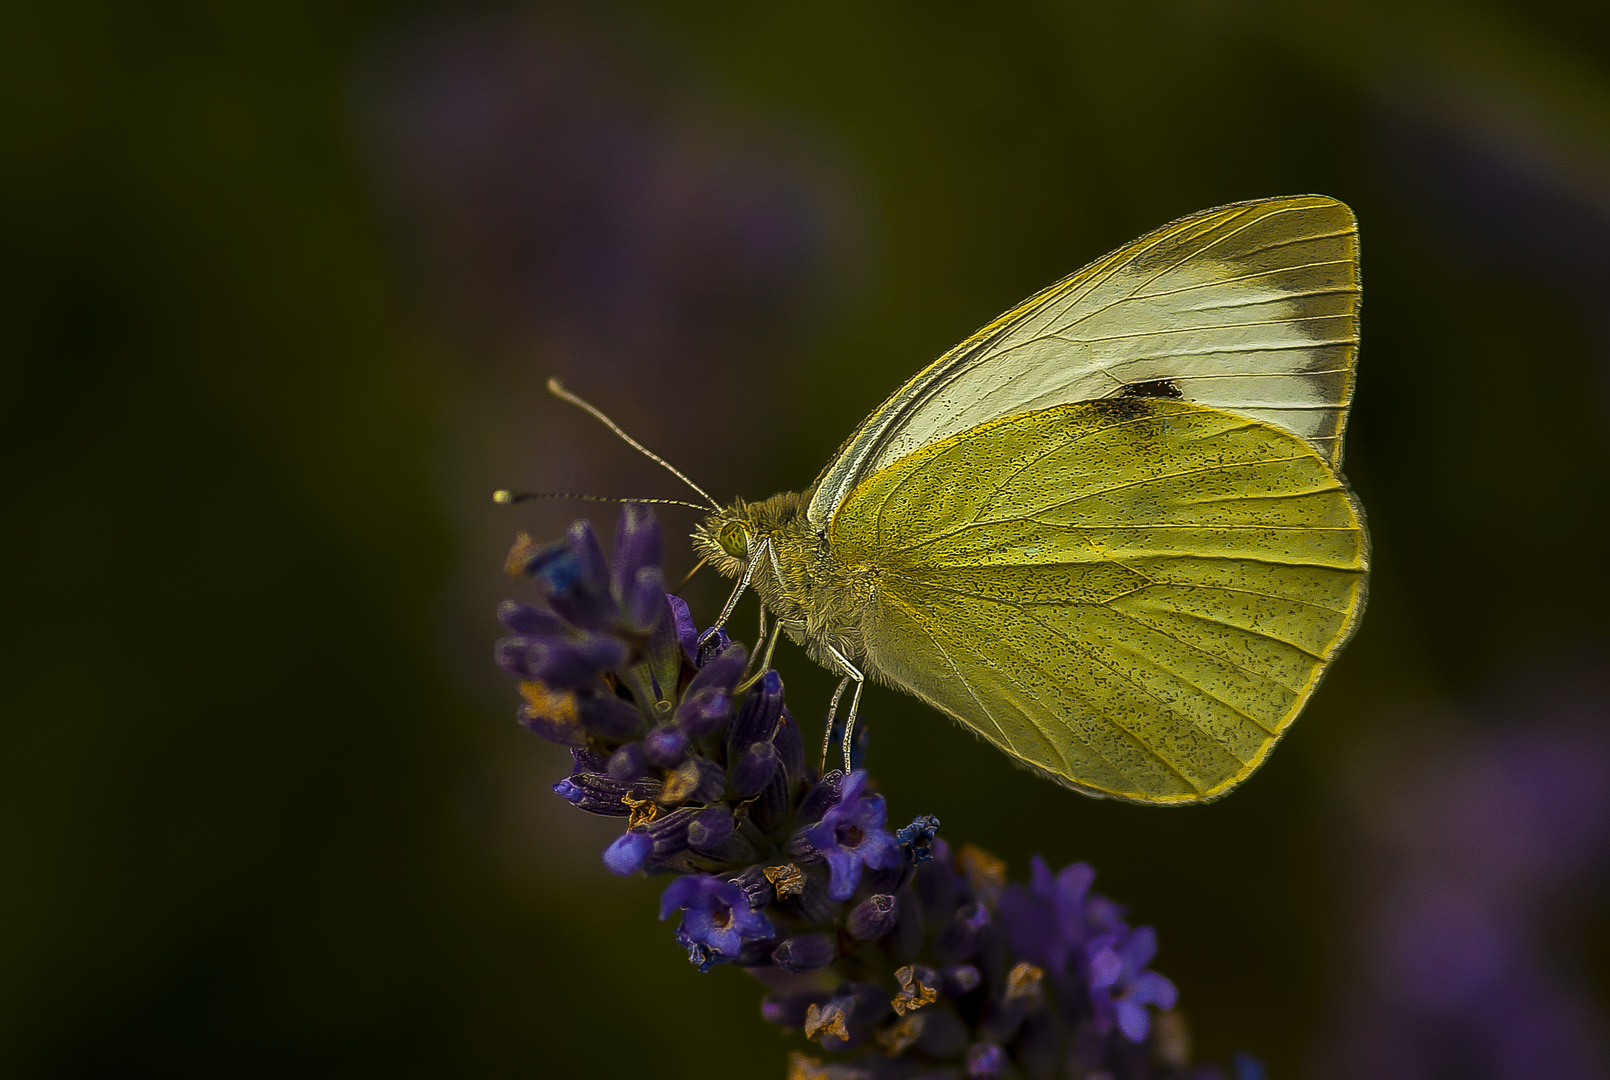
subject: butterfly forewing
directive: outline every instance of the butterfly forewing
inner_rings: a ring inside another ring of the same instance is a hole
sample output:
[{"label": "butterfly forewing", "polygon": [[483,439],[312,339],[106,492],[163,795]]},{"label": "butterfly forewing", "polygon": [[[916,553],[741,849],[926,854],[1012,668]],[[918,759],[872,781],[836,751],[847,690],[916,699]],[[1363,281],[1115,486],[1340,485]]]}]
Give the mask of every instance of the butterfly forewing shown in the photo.
[{"label": "butterfly forewing", "polygon": [[877,586],[864,620],[868,664],[875,673],[943,710],[1017,758],[1079,789],[1141,801],[1191,801],[1220,795],[1253,770],[1299,710],[1351,630],[1362,605],[1368,545],[1354,500],[1313,445],[1278,426],[1184,401],[1118,398],[1040,410],[983,424],[909,454],[859,484],[834,517],[829,538],[840,564],[870,566]]},{"label": "butterfly forewing", "polygon": [[1295,434],[1331,467],[1339,466],[1341,437],[1353,391],[1359,294],[1357,234],[1353,216],[1344,204],[1323,196],[1298,196],[1237,204],[1183,218],[1086,267],[1003,315],[918,374],[877,410],[846,443],[812,490],[808,514],[822,527],[855,484],[919,449],[994,419],[1063,404],[1141,392],[1191,401],[1255,418]]}]

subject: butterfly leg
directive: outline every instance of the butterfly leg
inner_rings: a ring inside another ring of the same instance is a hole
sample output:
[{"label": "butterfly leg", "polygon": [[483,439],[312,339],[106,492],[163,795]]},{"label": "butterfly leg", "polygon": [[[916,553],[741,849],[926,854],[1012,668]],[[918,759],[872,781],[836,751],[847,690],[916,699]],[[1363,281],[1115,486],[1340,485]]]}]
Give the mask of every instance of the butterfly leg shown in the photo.
[{"label": "butterfly leg", "polygon": [[832,742],[832,736],[837,709],[845,689],[850,681],[850,677],[846,675],[840,681],[830,701],[830,705],[825,724],[822,748],[819,765],[819,772],[826,772],[826,763]]},{"label": "butterfly leg", "polygon": [[828,727],[824,742],[823,766],[826,758],[826,740],[831,738],[833,718],[839,698],[848,682],[854,680],[855,686],[841,744],[845,774],[851,772],[851,751],[860,698],[864,685],[864,674],[837,650],[828,645],[828,650],[846,674],[834,696],[828,720]]},{"label": "butterfly leg", "polygon": [[[747,564],[741,577],[725,605],[718,619],[699,639],[699,645],[725,626],[737,604],[751,582],[761,551],[757,551]],[[769,547],[769,540],[762,540],[761,548]]]},{"label": "butterfly leg", "polygon": [[766,632],[764,608],[762,606],[761,627],[761,640],[765,640],[766,644],[763,652],[757,651],[751,662],[757,657],[761,657],[761,663],[752,675],[748,675],[738,686],[736,692],[741,693],[760,680],[771,667],[773,657],[777,641],[783,628],[783,622],[780,618],[773,623],[770,638],[766,639]]}]

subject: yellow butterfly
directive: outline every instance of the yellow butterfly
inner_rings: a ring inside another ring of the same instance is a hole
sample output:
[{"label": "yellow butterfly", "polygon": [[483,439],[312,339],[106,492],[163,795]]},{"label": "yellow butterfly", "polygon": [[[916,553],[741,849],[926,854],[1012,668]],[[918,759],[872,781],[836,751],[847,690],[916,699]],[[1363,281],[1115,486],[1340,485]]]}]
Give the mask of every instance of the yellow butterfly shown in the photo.
[{"label": "yellow butterfly", "polygon": [[1365,600],[1369,546],[1360,508],[1339,474],[1342,436],[1353,392],[1360,300],[1356,222],[1345,204],[1320,195],[1236,203],[1180,219],[1102,258],[1009,311],[918,373],[859,426],[808,490],[717,510],[693,534],[696,552],[739,583],[716,625],[723,625],[749,585],[775,618],[766,663],[782,630],[842,679],[831,708],[856,683],[844,731],[845,768],[863,681],[870,677],[919,697],[1030,768],[1086,793],[1152,803],[1189,803],[1221,796],[1256,769],[1300,710],[1358,622]]},{"label": "yellow butterfly", "polygon": [[721,509],[695,531],[695,549],[723,574],[741,579],[721,622],[749,584],[785,632],[828,668],[856,685],[844,737],[846,752],[863,682],[868,677],[919,697],[1030,768],[1090,794],[1161,804],[1218,797],[1253,772],[1300,710],[1360,619],[1366,592],[1369,547],[1361,510],[1339,473],[1342,437],[1354,386],[1360,296],[1356,222],[1345,204],[1318,195],[1238,203],[1185,217],[1112,253],[1012,309],[917,374],[859,426],[808,490]]}]

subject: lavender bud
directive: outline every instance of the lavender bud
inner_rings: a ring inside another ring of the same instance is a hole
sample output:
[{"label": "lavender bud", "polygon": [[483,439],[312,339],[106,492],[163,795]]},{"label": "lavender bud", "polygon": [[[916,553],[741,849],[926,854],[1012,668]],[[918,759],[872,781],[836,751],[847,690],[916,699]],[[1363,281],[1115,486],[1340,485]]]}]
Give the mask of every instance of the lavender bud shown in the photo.
[{"label": "lavender bud", "polygon": [[607,757],[591,747],[585,745],[572,748],[570,752],[572,760],[572,773],[592,773],[601,774],[605,772],[607,767]]},{"label": "lavender bud", "polygon": [[580,582],[596,593],[608,595],[609,579],[607,562],[590,521],[581,519],[572,524],[567,531],[566,541],[568,548],[578,562]]},{"label": "lavender bud", "polygon": [[606,769],[609,776],[617,781],[628,783],[639,779],[648,773],[648,764],[642,743],[626,743],[616,750],[609,760]]},{"label": "lavender bud", "polygon": [[620,798],[630,789],[603,776],[581,773],[564,779],[553,785],[552,790],[562,798],[587,812],[603,816],[626,816],[630,811]]},{"label": "lavender bud", "polygon": [[[688,696],[707,687],[716,687],[730,692],[735,689],[746,665],[747,653],[742,643],[733,642],[727,645],[719,652],[705,661],[687,689]],[[712,640],[707,640],[701,648],[701,653],[710,648]]]},{"label": "lavender bud", "polygon": [[654,842],[653,854],[656,859],[663,859],[683,851],[687,846],[689,829],[694,820],[696,811],[685,808],[658,817],[643,827]]},{"label": "lavender bud", "polygon": [[[727,650],[732,645],[730,638],[724,629],[716,629],[708,632],[696,642],[695,666],[702,669]],[[729,688],[736,684],[736,674],[728,684]]]},{"label": "lavender bud", "polygon": [[846,928],[852,937],[860,941],[873,941],[882,937],[896,926],[899,914],[897,900],[893,895],[877,894],[869,897],[851,911],[846,922]]},{"label": "lavender bud", "polygon": [[562,798],[573,805],[580,807],[587,794],[586,789],[571,778],[565,778],[553,784],[551,790]]},{"label": "lavender bud", "polygon": [[733,792],[740,798],[750,798],[762,790],[778,770],[780,763],[779,754],[770,742],[762,742],[751,746],[733,766],[730,782]]},{"label": "lavender bud", "polygon": [[803,875],[803,887],[798,894],[790,898],[788,904],[805,922],[821,925],[831,925],[839,915],[840,906],[831,899],[827,882],[815,875]]},{"label": "lavender bud", "polygon": [[621,600],[622,611],[626,624],[631,628],[643,633],[651,631],[667,613],[663,574],[657,565],[643,568],[638,571]]},{"label": "lavender bud", "polygon": [[561,572],[575,574],[578,570],[578,565],[566,541],[558,541],[538,548],[529,536],[522,533],[509,553],[505,568],[511,575],[533,577],[543,573],[556,563],[562,563]]},{"label": "lavender bud", "polygon": [[800,784],[809,781],[809,769],[804,749],[803,739],[797,724],[785,706],[782,711],[778,727],[772,741],[778,752],[783,765],[788,772],[791,783]]},{"label": "lavender bud", "polygon": [[617,609],[609,593],[606,565],[601,550],[589,523],[583,520],[571,525],[563,554],[547,558],[546,552],[536,557],[531,566],[552,608],[570,623],[588,630],[601,630],[613,623]]},{"label": "lavender bud", "polygon": [[522,678],[529,678],[525,665],[526,654],[532,643],[531,639],[519,636],[499,638],[494,647],[494,661],[503,669]]},{"label": "lavender bud", "polygon": [[643,744],[647,760],[654,765],[667,768],[677,765],[687,754],[689,743],[686,733],[674,725],[668,724],[659,727],[648,733]]},{"label": "lavender bud", "polygon": [[742,967],[751,969],[771,967],[771,953],[775,945],[775,936],[762,939],[744,940],[735,962]]},{"label": "lavender bud", "polygon": [[838,986],[828,1007],[837,1006],[844,1018],[850,1038],[835,1045],[824,1039],[823,1046],[828,1049],[843,1049],[863,1041],[871,1032],[872,1028],[883,1021],[892,1011],[889,992],[885,987],[871,983],[845,982]]},{"label": "lavender bud", "polygon": [[626,600],[640,571],[646,569],[658,570],[662,562],[661,531],[655,514],[648,506],[635,503],[625,503],[622,507],[615,535],[613,575],[610,582],[613,594],[627,607]]},{"label": "lavender bud", "polygon": [[634,738],[642,731],[643,717],[632,704],[610,693],[577,697],[577,707],[580,721],[592,733],[605,740],[616,741]]},{"label": "lavender bud", "polygon": [[760,742],[770,742],[781,712],[784,693],[783,682],[775,670],[768,670],[744,697],[741,707],[728,732],[727,745],[727,761],[735,761],[753,745]]},{"label": "lavender bud", "polygon": [[706,736],[720,731],[732,717],[732,707],[730,695],[726,690],[716,687],[706,687],[685,695],[674,716],[674,723],[690,736]]},{"label": "lavender bud", "polygon": [[726,804],[716,804],[696,812],[688,831],[688,845],[696,850],[708,853],[720,847],[732,835],[735,825],[733,813]]},{"label": "lavender bud", "polygon": [[809,933],[787,939],[777,946],[772,954],[773,961],[784,970],[791,973],[800,974],[818,970],[832,963],[836,955],[836,949],[832,938],[823,933]]},{"label": "lavender bud", "polygon": [[755,797],[750,806],[750,819],[763,834],[770,835],[783,826],[790,808],[786,773],[780,769],[773,771],[771,778]]},{"label": "lavender bud", "polygon": [[806,795],[799,808],[796,818],[796,825],[802,827],[814,824],[820,821],[826,810],[837,802],[843,774],[835,770],[824,775],[815,787]]},{"label": "lavender bud", "polygon": [[498,620],[513,633],[527,637],[562,636],[566,631],[566,623],[552,612],[532,607],[514,600],[505,600],[498,606],[497,613]]},{"label": "lavender bud", "polygon": [[667,598],[671,612],[673,631],[688,662],[694,663],[697,652],[697,629],[687,604],[681,597],[668,594]]},{"label": "lavender bud", "polygon": [[626,646],[616,639],[599,635],[591,635],[578,641],[549,638],[533,640],[518,661],[518,670],[528,677],[551,687],[580,690],[593,684],[602,670],[616,666],[626,659]]},{"label": "lavender bud", "polygon": [[654,849],[655,841],[646,831],[630,831],[615,840],[604,850],[603,861],[609,870],[618,875],[627,876],[641,869]]}]

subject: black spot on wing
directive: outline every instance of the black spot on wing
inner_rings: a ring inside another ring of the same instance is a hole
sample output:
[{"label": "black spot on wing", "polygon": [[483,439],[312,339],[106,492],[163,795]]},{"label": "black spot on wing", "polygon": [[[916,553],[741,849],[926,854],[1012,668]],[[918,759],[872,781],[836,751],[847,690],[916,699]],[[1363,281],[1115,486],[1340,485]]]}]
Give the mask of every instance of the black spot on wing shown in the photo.
[{"label": "black spot on wing", "polygon": [[1119,392],[1119,397],[1138,398],[1156,398],[1183,399],[1183,394],[1178,384],[1170,380],[1151,380],[1126,385]]}]

